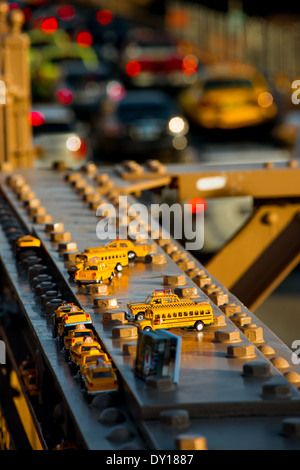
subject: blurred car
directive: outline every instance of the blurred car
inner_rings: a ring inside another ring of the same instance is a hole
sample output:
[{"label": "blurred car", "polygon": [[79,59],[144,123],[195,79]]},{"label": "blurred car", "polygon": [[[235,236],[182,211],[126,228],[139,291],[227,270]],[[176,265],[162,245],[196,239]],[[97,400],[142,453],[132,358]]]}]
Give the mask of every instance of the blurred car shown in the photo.
[{"label": "blurred car", "polygon": [[272,131],[272,136],[276,144],[277,144],[290,150],[291,154],[296,158],[299,158],[300,152],[300,138],[299,140],[300,132],[300,111],[290,111],[284,116],[278,124]]},{"label": "blurred car", "polygon": [[199,65],[198,60],[195,55],[184,55],[179,47],[176,40],[164,31],[157,30],[144,27],[132,29],[125,39],[120,52],[120,71],[125,82],[136,87],[148,87],[159,86],[178,87],[185,86],[189,83],[193,83],[195,77],[196,77]]},{"label": "blurred car", "polygon": [[101,101],[106,95],[107,84],[111,81],[112,73],[111,67],[103,61],[98,66],[91,69],[82,61],[71,61],[61,66],[61,77],[57,85],[56,92],[57,100],[64,99],[67,93],[69,97],[68,104],[74,111],[77,117],[82,118],[90,118],[92,114],[98,113]]},{"label": "blurred car", "polygon": [[187,144],[188,124],[186,119],[178,110],[176,105],[166,93],[156,90],[131,90],[126,92],[123,98],[115,102],[108,100],[104,103],[95,134],[97,140],[95,144],[100,155],[112,156],[120,160],[126,155],[134,155],[141,158],[145,156],[153,156],[153,153],[169,153],[173,154],[184,149]]},{"label": "blurred car", "polygon": [[263,76],[254,67],[238,64],[213,66],[207,69],[204,77],[196,84],[190,88],[182,92],[179,97],[179,101],[183,111],[189,120],[193,123],[207,129],[237,129],[271,123],[277,115],[277,107],[267,82]]},{"label": "blurred car", "polygon": [[33,131],[33,143],[37,150],[39,158],[35,166],[50,166],[56,161],[61,161],[71,168],[76,168],[82,165],[90,156],[89,149],[87,144],[88,138],[88,129],[84,124],[76,122],[74,112],[63,105],[57,104],[47,104],[43,105],[35,105],[32,110],[30,115]]}]

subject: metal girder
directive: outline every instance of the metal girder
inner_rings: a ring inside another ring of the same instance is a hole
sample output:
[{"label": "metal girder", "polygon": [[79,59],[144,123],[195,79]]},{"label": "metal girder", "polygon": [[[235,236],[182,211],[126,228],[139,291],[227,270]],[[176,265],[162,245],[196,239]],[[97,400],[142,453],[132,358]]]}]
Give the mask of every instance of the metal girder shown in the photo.
[{"label": "metal girder", "polygon": [[262,302],[297,265],[300,261],[300,203],[287,203],[282,205],[269,204],[259,207],[245,226],[210,260],[206,266],[208,270],[253,311],[259,306]]}]

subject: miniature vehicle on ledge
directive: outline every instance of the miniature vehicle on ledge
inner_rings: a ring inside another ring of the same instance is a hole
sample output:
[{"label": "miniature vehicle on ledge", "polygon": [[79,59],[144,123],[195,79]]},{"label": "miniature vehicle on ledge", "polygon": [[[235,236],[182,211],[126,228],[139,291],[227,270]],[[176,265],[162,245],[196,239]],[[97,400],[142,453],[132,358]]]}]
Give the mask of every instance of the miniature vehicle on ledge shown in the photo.
[{"label": "miniature vehicle on ledge", "polygon": [[15,243],[15,249],[17,260],[19,257],[21,252],[29,250],[32,250],[38,253],[41,245],[41,241],[37,238],[29,234],[28,235],[24,235],[18,238]]},{"label": "miniature vehicle on ledge", "polygon": [[74,312],[70,311],[70,312],[64,315],[61,321],[58,326],[57,336],[59,337],[62,343],[63,343],[65,337],[71,329],[75,329],[73,328],[80,323],[86,325],[84,326],[88,326],[93,323],[92,322],[91,318],[89,313],[87,313],[82,310]]},{"label": "miniature vehicle on ledge", "polygon": [[53,337],[57,337],[58,327],[59,325],[65,315],[71,312],[73,313],[75,312],[84,313],[84,312],[81,308],[77,306],[72,303],[62,303],[54,312],[52,316],[52,329]]},{"label": "miniature vehicle on ledge", "polygon": [[76,343],[82,342],[88,337],[92,338],[94,341],[95,337],[94,333],[91,329],[87,328],[86,328],[84,324],[78,324],[74,329],[70,330],[64,339],[64,344],[65,350],[69,350],[70,348],[75,346]]},{"label": "miniature vehicle on ledge", "polygon": [[125,314],[127,320],[131,321],[135,320],[139,321],[144,320],[146,311],[149,307],[156,306],[168,306],[172,307],[179,306],[186,301],[181,301],[177,295],[172,293],[172,291],[168,289],[161,290],[156,290],[150,295],[146,298],[145,302],[136,302],[128,303],[127,307],[131,310]]},{"label": "miniature vehicle on ledge", "polygon": [[100,345],[98,341],[88,337],[82,342],[76,344],[69,350],[71,366],[74,372],[81,366],[84,355],[97,354],[101,354],[101,353],[105,354],[105,360],[109,360],[107,356],[102,350]]},{"label": "miniature vehicle on ledge", "polygon": [[24,381],[26,376],[30,374],[34,374],[36,371],[36,364],[35,360],[31,359],[29,360],[25,360],[20,364],[19,369],[22,380]]},{"label": "miniature vehicle on ledge", "polygon": [[28,374],[24,377],[24,383],[25,389],[30,397],[36,396],[38,393],[38,378],[36,372]]},{"label": "miniature vehicle on ledge", "polygon": [[[75,263],[71,263],[68,268],[68,273],[70,277],[74,276],[76,271],[81,270],[85,262],[95,262],[104,263],[107,265],[112,265],[116,271],[121,272],[123,267],[128,266],[129,255],[127,247],[123,247],[117,246],[117,242],[112,242],[107,245],[102,247],[90,247],[85,249],[84,253],[80,253],[76,255],[75,259]],[[130,251],[130,260],[135,256],[135,252],[131,253]]]},{"label": "miniature vehicle on ledge", "polygon": [[147,245],[143,244],[139,245],[135,245],[132,241],[125,239],[118,239],[118,240],[110,242],[106,247],[109,249],[119,249],[123,250],[124,249],[127,251],[129,260],[131,260],[135,258],[136,257],[145,257],[149,252]]},{"label": "miniature vehicle on ledge", "polygon": [[118,382],[116,373],[111,363],[99,360],[97,364],[84,368],[83,372],[82,377],[83,386],[85,394],[89,397],[103,392],[114,391],[118,391]]},{"label": "miniature vehicle on ledge", "polygon": [[107,279],[112,280],[114,276],[114,272],[112,266],[107,266],[103,263],[88,262],[84,264],[83,268],[75,272],[75,281],[80,285],[84,284],[101,283]]},{"label": "miniature vehicle on ledge", "polygon": [[157,306],[153,305],[145,311],[145,320],[140,321],[137,327],[141,330],[148,330],[178,328],[195,328],[199,333],[204,327],[204,325],[213,325],[213,311],[211,306],[208,301],[204,301],[197,303],[190,300],[188,301],[181,301],[177,306],[174,302],[171,306]]}]

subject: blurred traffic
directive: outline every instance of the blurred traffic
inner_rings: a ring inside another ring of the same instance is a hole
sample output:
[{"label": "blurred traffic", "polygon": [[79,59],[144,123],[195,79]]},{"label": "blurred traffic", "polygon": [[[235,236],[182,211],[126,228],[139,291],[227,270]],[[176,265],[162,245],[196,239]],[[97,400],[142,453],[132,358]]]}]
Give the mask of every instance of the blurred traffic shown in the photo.
[{"label": "blurred traffic", "polygon": [[[138,162],[150,157],[171,162],[215,162],[231,160],[250,161],[253,154],[261,161],[289,159],[296,146],[299,124],[297,108],[292,106],[286,95],[290,82],[282,75],[267,76],[252,63],[245,63],[236,57],[229,60],[208,51],[204,46],[176,33],[188,21],[183,13],[167,10],[164,18],[151,16],[152,25],[141,14],[138,21],[134,15],[118,13],[107,8],[96,7],[91,3],[32,0],[28,2],[19,1],[11,4],[10,8],[21,8],[25,16],[24,29],[31,41],[30,58],[34,124],[34,139],[39,151],[38,166],[48,165],[55,160],[64,160],[68,166],[76,167],[87,160],[94,160],[99,164],[110,164],[132,156]],[[59,120],[64,121],[68,130],[63,134]],[[53,111],[57,109],[57,121],[53,127]],[[59,135],[53,146],[52,134]],[[294,117],[288,117],[291,111]]]}]

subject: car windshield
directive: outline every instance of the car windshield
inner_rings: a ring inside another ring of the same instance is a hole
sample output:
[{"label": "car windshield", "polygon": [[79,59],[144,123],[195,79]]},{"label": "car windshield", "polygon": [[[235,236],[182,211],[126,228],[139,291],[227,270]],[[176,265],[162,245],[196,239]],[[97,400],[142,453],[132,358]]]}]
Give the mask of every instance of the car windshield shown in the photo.
[{"label": "car windshield", "polygon": [[78,263],[87,261],[87,256],[85,255],[77,255],[75,259],[75,263],[76,262]]},{"label": "car windshield", "polygon": [[169,117],[169,113],[168,109],[164,105],[157,103],[147,103],[139,102],[141,103],[124,104],[126,103],[120,105],[118,111],[118,116],[121,121],[126,122],[141,119],[153,118],[158,119],[166,119]]},{"label": "car windshield", "polygon": [[93,374],[93,378],[108,378],[112,377],[112,375],[111,371],[105,371],[101,372],[96,372]]},{"label": "car windshield", "polygon": [[39,126],[33,126],[33,134],[36,135],[50,133],[69,133],[74,132],[74,126],[69,123],[65,122],[53,122],[49,123],[45,123]]},{"label": "car windshield", "polygon": [[240,88],[238,87],[247,88],[252,88],[252,85],[250,81],[245,79],[230,79],[226,80],[210,80],[205,83],[203,87],[205,91],[214,89],[225,88]]}]

